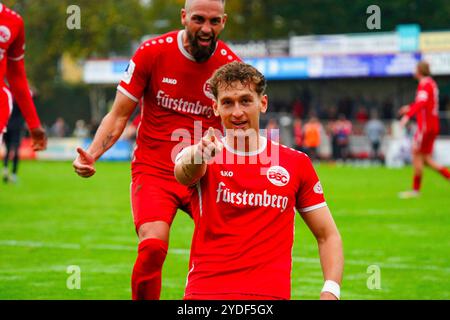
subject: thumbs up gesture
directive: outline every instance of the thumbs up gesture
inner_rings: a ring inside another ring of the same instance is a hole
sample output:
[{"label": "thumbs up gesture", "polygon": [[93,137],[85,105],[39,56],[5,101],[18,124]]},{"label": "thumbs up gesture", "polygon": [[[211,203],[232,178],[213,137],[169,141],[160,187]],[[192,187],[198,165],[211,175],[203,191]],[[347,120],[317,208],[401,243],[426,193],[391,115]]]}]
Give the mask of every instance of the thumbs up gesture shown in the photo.
[{"label": "thumbs up gesture", "polygon": [[223,145],[220,141],[215,135],[214,129],[210,126],[206,135],[202,139],[197,146],[195,157],[195,161],[201,161],[200,163],[208,162],[212,159],[219,153],[223,150]]},{"label": "thumbs up gesture", "polygon": [[96,171],[94,167],[95,159],[94,157],[84,150],[82,148],[78,147],[77,149],[78,155],[76,159],[74,160],[73,165],[74,168],[76,173],[80,176],[86,178],[90,177],[95,174]]}]

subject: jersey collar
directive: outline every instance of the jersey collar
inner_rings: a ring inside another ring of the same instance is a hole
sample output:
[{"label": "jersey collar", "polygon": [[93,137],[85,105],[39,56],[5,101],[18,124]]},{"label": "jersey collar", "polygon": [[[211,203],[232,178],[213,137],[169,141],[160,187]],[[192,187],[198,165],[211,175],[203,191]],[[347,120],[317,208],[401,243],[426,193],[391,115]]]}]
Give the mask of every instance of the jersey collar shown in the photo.
[{"label": "jersey collar", "polygon": [[231,153],[235,154],[239,156],[255,156],[262,153],[266,148],[267,146],[267,140],[265,137],[261,136],[259,136],[260,141],[261,145],[259,149],[255,151],[250,152],[246,152],[238,151],[233,148],[226,143],[226,137],[224,137],[222,138],[222,142],[225,148]]},{"label": "jersey collar", "polygon": [[[185,32],[185,30],[181,30],[178,32],[177,39],[178,47],[181,53],[188,59],[194,62],[196,62],[195,58],[186,50],[183,44],[183,36]],[[212,57],[215,53],[217,49],[218,45],[218,41],[216,44],[216,47],[214,51],[211,56]]]}]

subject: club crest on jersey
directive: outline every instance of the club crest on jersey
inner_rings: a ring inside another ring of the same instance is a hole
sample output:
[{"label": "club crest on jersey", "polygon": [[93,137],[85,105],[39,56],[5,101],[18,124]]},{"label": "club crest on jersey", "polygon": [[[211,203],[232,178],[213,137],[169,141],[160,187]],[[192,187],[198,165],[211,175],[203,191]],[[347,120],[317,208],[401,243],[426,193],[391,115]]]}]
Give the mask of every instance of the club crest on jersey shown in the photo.
[{"label": "club crest on jersey", "polygon": [[6,26],[2,25],[1,27],[0,25],[0,43],[4,43],[8,42],[11,38],[11,33],[10,29]]},{"label": "club crest on jersey", "polygon": [[207,95],[205,96],[212,100],[215,100],[215,98],[212,91],[210,84],[207,82],[206,81],[203,87],[204,94]]},{"label": "club crest on jersey", "polygon": [[267,173],[267,177],[270,182],[276,186],[284,186],[288,184],[290,180],[290,175],[288,171],[284,168],[280,166],[273,166],[268,169]]},{"label": "club crest on jersey", "polygon": [[316,194],[323,194],[323,191],[320,181],[316,183],[313,189]]}]

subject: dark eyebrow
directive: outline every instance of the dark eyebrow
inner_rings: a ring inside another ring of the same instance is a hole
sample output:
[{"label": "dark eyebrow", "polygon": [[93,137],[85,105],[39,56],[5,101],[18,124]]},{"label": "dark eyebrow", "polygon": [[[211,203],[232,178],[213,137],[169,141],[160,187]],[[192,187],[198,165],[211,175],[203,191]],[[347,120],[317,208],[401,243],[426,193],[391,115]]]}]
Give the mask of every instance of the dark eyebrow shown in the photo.
[{"label": "dark eyebrow", "polygon": [[253,98],[251,94],[246,94],[241,96],[240,95],[240,99],[246,99],[244,98],[251,99]]}]

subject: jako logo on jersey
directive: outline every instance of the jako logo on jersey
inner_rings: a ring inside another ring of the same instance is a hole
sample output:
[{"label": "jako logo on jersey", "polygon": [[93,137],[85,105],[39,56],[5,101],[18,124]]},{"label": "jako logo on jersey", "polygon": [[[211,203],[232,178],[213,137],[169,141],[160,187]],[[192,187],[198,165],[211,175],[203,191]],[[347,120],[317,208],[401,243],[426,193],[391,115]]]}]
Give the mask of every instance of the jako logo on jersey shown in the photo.
[{"label": "jako logo on jersey", "polygon": [[267,172],[267,177],[269,181],[273,184],[277,186],[284,186],[288,184],[290,179],[290,176],[288,171],[284,168],[280,166],[272,166]]},{"label": "jako logo on jersey", "polygon": [[315,193],[319,194],[323,194],[323,191],[320,181],[316,183],[313,189]]},{"label": "jako logo on jersey", "polygon": [[221,176],[224,177],[233,177],[234,175],[235,174],[231,171],[223,171],[222,169],[221,174]]},{"label": "jako logo on jersey", "polygon": [[203,89],[205,96],[212,100],[215,100],[215,98],[212,91],[210,84],[207,82],[206,81],[203,87]]},{"label": "jako logo on jersey", "polygon": [[177,84],[177,80],[176,79],[172,79],[170,78],[164,77],[162,81],[162,83],[166,83],[168,84],[175,85]]},{"label": "jako logo on jersey", "polygon": [[11,37],[11,32],[9,28],[5,26],[1,25],[3,26],[0,26],[0,43],[5,43],[9,41]]}]

